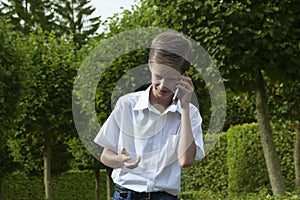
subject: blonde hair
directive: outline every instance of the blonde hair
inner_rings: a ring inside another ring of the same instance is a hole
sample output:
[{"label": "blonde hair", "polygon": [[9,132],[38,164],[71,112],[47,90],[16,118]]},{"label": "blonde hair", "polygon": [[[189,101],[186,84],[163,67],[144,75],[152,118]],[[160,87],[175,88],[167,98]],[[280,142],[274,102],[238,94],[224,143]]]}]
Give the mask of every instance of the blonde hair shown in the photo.
[{"label": "blonde hair", "polygon": [[191,57],[191,53],[192,45],[190,41],[182,35],[181,34],[169,31],[166,31],[156,36],[152,42],[150,50],[149,59],[150,63],[164,64],[175,69],[181,73],[183,73],[189,69],[190,65],[189,61]]}]

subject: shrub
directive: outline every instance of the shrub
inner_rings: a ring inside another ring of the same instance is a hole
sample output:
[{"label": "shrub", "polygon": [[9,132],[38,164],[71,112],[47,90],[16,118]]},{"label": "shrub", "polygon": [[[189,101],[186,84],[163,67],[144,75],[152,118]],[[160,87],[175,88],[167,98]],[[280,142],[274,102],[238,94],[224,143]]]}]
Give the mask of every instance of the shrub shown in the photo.
[{"label": "shrub", "polygon": [[207,190],[217,192],[223,191],[226,195],[227,189],[227,172],[228,170],[226,165],[227,143],[226,141],[227,139],[225,134],[222,134],[219,138],[218,142],[212,150],[203,160],[195,162],[193,166],[187,169],[183,169],[182,178],[182,191],[197,190]]},{"label": "shrub", "polygon": [[192,191],[184,192],[179,195],[179,199],[182,200],[223,200],[227,197],[224,197],[222,193],[214,192],[207,190],[201,190],[197,191]]},{"label": "shrub", "polygon": [[[251,124],[245,124],[232,127],[227,131],[228,145],[227,163],[228,167],[228,196],[232,198],[236,196],[240,196],[249,193],[258,191],[262,188],[271,188],[270,185],[266,166],[261,143],[258,131],[257,123],[253,123]],[[272,126],[276,148],[281,162],[282,171],[286,179],[287,190],[292,190],[293,174],[294,169],[293,166],[293,149],[294,133],[289,129],[287,125],[282,125],[278,124]]]},{"label": "shrub", "polygon": [[[95,199],[94,184],[94,174],[90,171],[71,171],[55,176],[53,176],[51,184],[52,200],[76,200]],[[22,173],[15,173],[5,178],[2,188],[3,194],[3,200],[39,200],[44,199],[44,192],[43,177],[41,176],[28,177]],[[100,189],[100,200],[106,200],[106,185],[105,183],[106,179],[105,175],[105,171],[101,171],[100,182],[101,182]]]}]

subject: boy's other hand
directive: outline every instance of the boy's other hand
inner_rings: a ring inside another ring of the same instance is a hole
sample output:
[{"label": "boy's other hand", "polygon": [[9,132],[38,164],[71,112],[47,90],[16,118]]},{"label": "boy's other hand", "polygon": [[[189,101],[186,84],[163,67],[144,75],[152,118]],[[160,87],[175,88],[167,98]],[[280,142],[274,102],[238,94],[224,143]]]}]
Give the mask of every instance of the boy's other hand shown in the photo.
[{"label": "boy's other hand", "polygon": [[137,167],[141,159],[140,155],[137,159],[138,160],[132,161],[132,159],[125,148],[122,148],[121,153],[123,165],[124,166],[130,169],[133,169]]}]

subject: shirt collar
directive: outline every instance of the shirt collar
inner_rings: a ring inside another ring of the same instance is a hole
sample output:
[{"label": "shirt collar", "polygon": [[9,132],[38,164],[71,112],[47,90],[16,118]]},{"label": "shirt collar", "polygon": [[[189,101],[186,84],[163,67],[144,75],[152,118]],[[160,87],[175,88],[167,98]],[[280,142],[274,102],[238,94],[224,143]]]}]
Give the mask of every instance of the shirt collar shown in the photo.
[{"label": "shirt collar", "polygon": [[[134,110],[136,110],[151,109],[152,106],[150,104],[149,97],[151,89],[152,86],[150,85],[146,90],[141,92],[141,95],[133,109]],[[180,113],[181,115],[182,111],[180,101],[178,101],[178,100],[174,102],[169,106],[167,108],[162,114],[164,114],[170,111],[171,112],[176,112],[176,111]]]},{"label": "shirt collar", "polygon": [[142,110],[150,107],[149,96],[150,91],[151,87],[151,84],[145,91],[141,91],[141,95],[133,109],[134,110]]}]

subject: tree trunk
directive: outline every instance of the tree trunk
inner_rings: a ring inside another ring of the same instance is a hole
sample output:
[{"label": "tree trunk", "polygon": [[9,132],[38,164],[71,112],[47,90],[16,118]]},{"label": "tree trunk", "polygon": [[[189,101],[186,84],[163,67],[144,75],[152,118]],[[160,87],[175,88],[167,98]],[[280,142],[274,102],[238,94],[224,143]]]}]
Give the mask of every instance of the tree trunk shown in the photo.
[{"label": "tree trunk", "polygon": [[45,196],[45,200],[51,200],[51,191],[50,187],[51,179],[51,134],[47,133],[44,133],[44,169],[44,178]]},{"label": "tree trunk", "polygon": [[106,168],[106,181],[107,195],[107,200],[110,200],[111,198],[111,191],[112,193],[111,188],[111,174],[112,170],[110,168]]},{"label": "tree trunk", "polygon": [[94,165],[95,181],[95,198],[96,200],[100,200],[100,195],[99,197],[100,193],[100,163],[99,165],[98,160],[95,159],[94,161]]},{"label": "tree trunk", "polygon": [[296,136],[294,148],[294,157],[295,173],[295,182],[296,188],[299,192],[299,197],[300,195],[300,123],[298,122],[296,122],[296,128],[295,126]]},{"label": "tree trunk", "polygon": [[282,175],[281,168],[277,153],[275,147],[273,136],[270,124],[267,102],[267,98],[265,88],[264,79],[261,72],[260,70],[256,79],[256,106],[258,125],[261,140],[265,159],[269,177],[272,189],[274,195],[285,195],[285,185],[284,178]]}]

